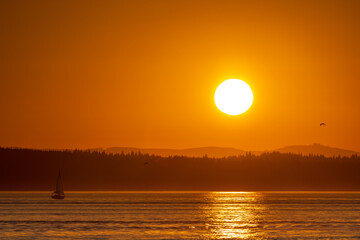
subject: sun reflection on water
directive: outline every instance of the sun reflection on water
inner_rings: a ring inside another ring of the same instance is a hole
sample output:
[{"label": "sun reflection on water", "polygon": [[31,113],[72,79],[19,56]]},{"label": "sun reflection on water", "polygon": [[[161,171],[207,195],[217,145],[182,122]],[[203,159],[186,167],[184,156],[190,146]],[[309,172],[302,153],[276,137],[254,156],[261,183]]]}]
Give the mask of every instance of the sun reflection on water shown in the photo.
[{"label": "sun reflection on water", "polygon": [[258,228],[262,213],[265,209],[264,205],[257,204],[263,197],[261,193],[247,192],[212,192],[207,195],[208,205],[203,209],[206,220],[206,226],[207,231],[203,238],[218,239],[216,238],[227,239],[238,239],[257,238],[262,237],[254,230]]}]

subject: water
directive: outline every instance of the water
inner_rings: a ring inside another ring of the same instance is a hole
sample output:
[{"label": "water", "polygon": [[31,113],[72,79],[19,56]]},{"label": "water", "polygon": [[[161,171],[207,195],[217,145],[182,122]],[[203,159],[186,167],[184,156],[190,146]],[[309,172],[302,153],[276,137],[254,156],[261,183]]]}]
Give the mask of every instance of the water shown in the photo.
[{"label": "water", "polygon": [[332,193],[248,192],[223,193],[219,192],[67,192],[64,200],[50,200],[50,193],[40,192],[0,192],[0,239],[237,239],[241,238],[248,239],[321,239],[360,239],[360,193]]}]

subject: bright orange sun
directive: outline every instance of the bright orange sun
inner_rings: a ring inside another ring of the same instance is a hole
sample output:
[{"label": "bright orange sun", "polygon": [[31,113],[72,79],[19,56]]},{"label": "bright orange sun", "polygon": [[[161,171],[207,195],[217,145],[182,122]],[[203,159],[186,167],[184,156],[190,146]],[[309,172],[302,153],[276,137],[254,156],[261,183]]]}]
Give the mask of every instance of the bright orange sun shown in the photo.
[{"label": "bright orange sun", "polygon": [[241,80],[235,79],[230,79],[221,83],[217,88],[215,92],[215,103],[218,109],[223,112],[230,115],[238,115],[243,113],[247,111],[251,107],[253,100],[253,94],[251,89],[248,84]]}]

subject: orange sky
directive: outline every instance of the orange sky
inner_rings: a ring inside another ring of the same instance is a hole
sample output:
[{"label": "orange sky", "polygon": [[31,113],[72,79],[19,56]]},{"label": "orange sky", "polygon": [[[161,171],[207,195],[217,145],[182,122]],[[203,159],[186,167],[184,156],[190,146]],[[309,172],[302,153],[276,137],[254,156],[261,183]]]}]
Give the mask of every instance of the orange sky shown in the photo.
[{"label": "orange sky", "polygon": [[[207,146],[234,147],[246,150],[261,150],[277,148],[285,145],[317,143],[360,151],[360,70],[360,1],[240,1],[167,1],[0,1],[0,146],[9,146],[43,148],[85,148],[119,146],[166,148],[181,148]],[[230,78],[242,79],[250,85],[254,93],[254,103],[247,113],[237,116],[225,115],[216,108],[213,97],[216,87],[223,81]],[[328,127],[319,127],[319,122],[326,122]]]}]

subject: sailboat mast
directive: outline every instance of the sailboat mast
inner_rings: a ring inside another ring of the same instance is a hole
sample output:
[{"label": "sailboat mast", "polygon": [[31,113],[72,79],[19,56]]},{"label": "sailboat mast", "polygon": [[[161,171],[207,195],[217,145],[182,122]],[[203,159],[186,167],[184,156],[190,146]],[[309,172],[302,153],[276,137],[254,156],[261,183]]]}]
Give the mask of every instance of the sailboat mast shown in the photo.
[{"label": "sailboat mast", "polygon": [[64,194],[62,180],[61,182],[61,177],[60,168],[58,174],[56,189],[56,192],[59,194]]}]

